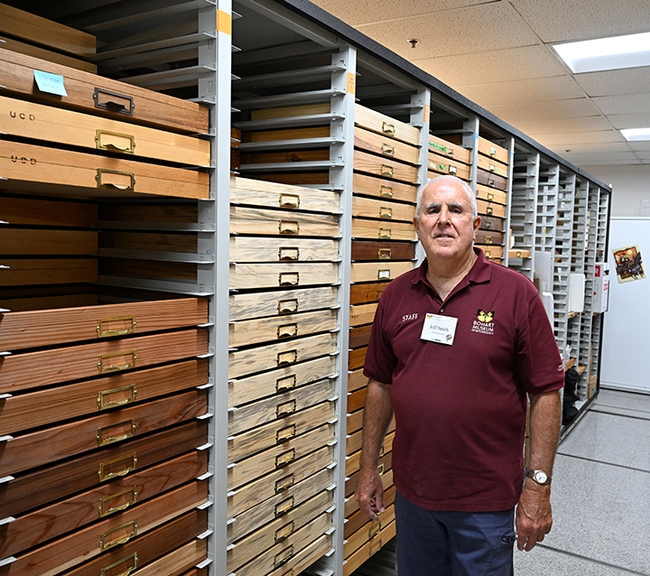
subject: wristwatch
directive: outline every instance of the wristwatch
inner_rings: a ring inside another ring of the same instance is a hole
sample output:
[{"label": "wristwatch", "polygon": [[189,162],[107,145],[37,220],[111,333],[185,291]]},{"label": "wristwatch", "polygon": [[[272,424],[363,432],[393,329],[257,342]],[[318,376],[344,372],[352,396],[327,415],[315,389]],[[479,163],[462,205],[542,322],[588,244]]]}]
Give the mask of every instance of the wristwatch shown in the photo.
[{"label": "wristwatch", "polygon": [[531,478],[535,482],[540,485],[551,485],[551,478],[545,471],[541,470],[536,470],[526,469],[525,473],[526,477]]}]

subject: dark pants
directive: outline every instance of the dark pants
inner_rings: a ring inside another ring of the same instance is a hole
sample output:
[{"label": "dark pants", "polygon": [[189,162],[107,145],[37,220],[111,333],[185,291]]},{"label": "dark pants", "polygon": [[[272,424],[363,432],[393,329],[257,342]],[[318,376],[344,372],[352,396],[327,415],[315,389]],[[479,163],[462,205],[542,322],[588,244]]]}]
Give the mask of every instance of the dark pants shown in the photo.
[{"label": "dark pants", "polygon": [[398,576],[513,576],[513,546],[515,541],[514,522],[514,508],[506,511],[473,513],[429,511],[418,507],[397,492],[395,504],[396,509]]}]

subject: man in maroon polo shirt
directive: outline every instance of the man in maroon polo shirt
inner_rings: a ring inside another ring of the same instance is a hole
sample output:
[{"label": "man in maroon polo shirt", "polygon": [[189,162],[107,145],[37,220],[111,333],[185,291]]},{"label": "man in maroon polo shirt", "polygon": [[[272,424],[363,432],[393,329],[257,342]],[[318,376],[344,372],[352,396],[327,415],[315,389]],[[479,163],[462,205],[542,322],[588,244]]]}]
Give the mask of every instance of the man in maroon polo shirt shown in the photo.
[{"label": "man in maroon polo shirt", "polygon": [[[396,423],[392,460],[396,496],[398,568],[399,576],[507,576],[513,573],[513,545],[516,538],[519,549],[529,551],[551,530],[550,480],[560,427],[561,407],[559,392],[564,383],[564,370],[552,330],[539,295],[530,280],[519,273],[486,260],[482,251],[472,246],[480,224],[473,192],[464,182],[450,175],[430,180],[419,191],[414,225],[427,257],[421,266],[393,280],[383,293],[375,317],[363,373],[369,378],[365,408],[359,485],[356,496],[362,510],[373,520],[383,511],[383,489],[377,466],[380,446],[394,412]],[[530,401],[530,468],[524,471],[523,454],[527,397]]]}]

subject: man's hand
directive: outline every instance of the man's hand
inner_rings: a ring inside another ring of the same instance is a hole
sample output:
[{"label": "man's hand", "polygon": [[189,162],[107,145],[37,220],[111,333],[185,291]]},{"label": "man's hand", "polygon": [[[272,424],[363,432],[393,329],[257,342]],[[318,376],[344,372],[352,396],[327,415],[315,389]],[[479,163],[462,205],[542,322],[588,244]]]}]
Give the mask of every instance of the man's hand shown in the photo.
[{"label": "man's hand", "polygon": [[359,482],[355,494],[355,498],[359,504],[361,510],[371,519],[375,521],[378,520],[378,515],[385,511],[383,500],[384,491],[382,482],[377,468],[362,468],[359,472]]},{"label": "man's hand", "polygon": [[517,545],[519,550],[531,551],[536,544],[543,541],[545,536],[550,532],[552,525],[552,514],[550,500],[550,486],[540,486],[531,480],[527,479],[519,499],[516,514]]}]

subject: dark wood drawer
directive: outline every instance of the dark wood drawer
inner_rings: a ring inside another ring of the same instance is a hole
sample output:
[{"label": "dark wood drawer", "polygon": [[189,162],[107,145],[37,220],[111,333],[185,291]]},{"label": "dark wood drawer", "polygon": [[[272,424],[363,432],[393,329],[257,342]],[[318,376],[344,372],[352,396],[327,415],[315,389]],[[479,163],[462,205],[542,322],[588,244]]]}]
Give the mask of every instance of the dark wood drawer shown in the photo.
[{"label": "dark wood drawer", "polygon": [[[504,232],[505,226],[505,220],[502,216],[501,218],[487,215],[481,214],[481,221],[480,228],[487,231]],[[483,207],[483,209],[490,206],[489,204]]]},{"label": "dark wood drawer", "polygon": [[500,232],[495,232],[484,230],[479,229],[476,234],[475,238],[475,242],[478,244],[493,245],[491,244],[502,245],[504,240],[504,233]]},{"label": "dark wood drawer", "polygon": [[477,171],[477,183],[482,184],[486,186],[495,188],[503,191],[507,191],[508,187],[508,180],[507,178],[479,168]]},{"label": "dark wood drawer", "polygon": [[352,240],[351,260],[356,261],[385,260],[411,260],[415,258],[415,248],[416,244],[413,242],[393,242]]},{"label": "dark wood drawer", "polygon": [[353,349],[362,346],[367,346],[369,342],[372,326],[373,325],[369,324],[368,325],[355,327],[350,330],[349,339],[349,348]]}]

